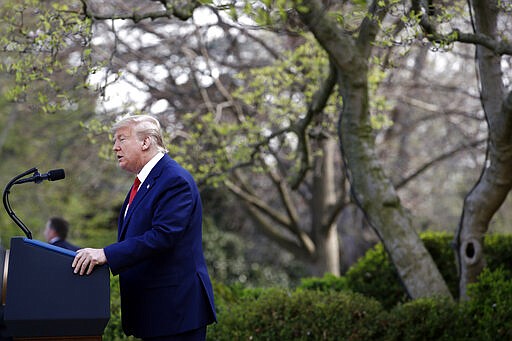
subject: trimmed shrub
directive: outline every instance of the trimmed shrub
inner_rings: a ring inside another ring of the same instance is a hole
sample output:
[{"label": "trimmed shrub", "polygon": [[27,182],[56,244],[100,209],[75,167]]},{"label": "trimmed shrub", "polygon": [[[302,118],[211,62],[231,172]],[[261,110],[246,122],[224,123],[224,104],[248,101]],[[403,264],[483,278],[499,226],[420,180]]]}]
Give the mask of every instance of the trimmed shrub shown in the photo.
[{"label": "trimmed shrub", "polygon": [[462,324],[457,322],[464,319],[464,315],[460,313],[460,309],[459,304],[454,301],[446,299],[423,298],[402,304],[398,305],[390,311],[386,325],[387,327],[385,340],[393,341],[402,340],[407,341],[434,340],[445,341],[466,340],[461,334],[459,329],[453,327]]},{"label": "trimmed shrub", "polygon": [[238,298],[227,300],[220,299],[219,323],[208,328],[208,340],[361,340],[384,341],[476,341],[512,340],[512,287],[511,272],[503,269],[494,270],[486,269],[480,277],[479,282],[468,287],[470,301],[458,302],[443,298],[424,298],[400,304],[386,312],[378,301],[349,291],[298,289],[292,292],[284,289],[251,290],[242,292],[238,289],[234,291]]},{"label": "trimmed shrub", "polygon": [[512,284],[510,271],[502,268],[495,270],[485,269],[479,277],[478,283],[468,285],[468,295],[470,299],[465,305],[466,313],[473,321],[474,328],[467,336],[475,340],[512,340]]},{"label": "trimmed shrub", "polygon": [[[473,341],[512,340],[512,261],[511,256],[512,236],[488,236],[485,241],[488,266],[481,275],[478,282],[468,286],[469,302],[460,302],[439,298],[427,298],[410,301],[399,281],[395,271],[381,245],[372,249],[341,278],[328,273],[322,278],[305,278],[295,291],[278,288],[244,288],[240,285],[229,286],[213,281],[219,323],[208,327],[208,340],[317,340],[428,341],[433,340]],[[422,234],[422,238],[453,293],[457,291],[458,283],[453,251],[450,245],[452,237],[447,234]],[[124,337],[121,331],[117,276],[111,279],[112,316],[103,338],[108,341],[136,339]]]},{"label": "trimmed shrub", "polygon": [[250,295],[245,297],[236,304],[232,305],[226,309],[221,309],[218,317],[220,322],[208,328],[208,340],[215,340],[351,340],[355,341],[375,339],[381,331],[375,323],[383,307],[376,301],[365,297],[359,294],[329,291],[324,292],[309,290],[298,290],[293,292],[283,289],[273,288],[266,290],[256,297]]},{"label": "trimmed shrub", "polygon": [[512,235],[493,234],[485,236],[484,247],[484,253],[488,268],[496,270],[494,269],[502,268],[512,272]]},{"label": "trimmed shrub", "polygon": [[349,269],[345,275],[348,287],[353,291],[378,300],[387,310],[398,303],[407,301],[408,296],[403,287],[396,271],[389,259],[387,254],[384,250],[382,244],[377,244],[374,248],[370,249],[358,262]]},{"label": "trimmed shrub", "polygon": [[453,244],[453,235],[443,232],[428,232],[420,235],[427,249],[431,255],[454,298],[459,297],[459,285],[458,272],[456,263],[455,252]]},{"label": "trimmed shrub", "polygon": [[339,277],[334,275],[330,273],[326,273],[323,278],[311,277],[301,279],[301,283],[299,288],[309,290],[327,291],[331,290],[338,291],[346,290],[350,290],[347,281],[347,277]]},{"label": "trimmed shrub", "polygon": [[[396,305],[408,302],[409,297],[395,269],[381,243],[371,249],[352,266],[344,276],[336,277],[328,273],[322,278],[304,278],[299,287],[304,289],[327,290],[350,290],[378,300],[386,309],[390,309]],[[454,237],[447,233],[429,232],[420,236],[446,282],[453,296],[457,299],[459,283],[454,250],[452,245]],[[509,257],[512,265],[512,257],[505,251],[512,249],[512,237],[499,237],[491,236],[486,239],[486,250],[491,268],[495,268],[496,264],[500,264],[499,256]]]}]

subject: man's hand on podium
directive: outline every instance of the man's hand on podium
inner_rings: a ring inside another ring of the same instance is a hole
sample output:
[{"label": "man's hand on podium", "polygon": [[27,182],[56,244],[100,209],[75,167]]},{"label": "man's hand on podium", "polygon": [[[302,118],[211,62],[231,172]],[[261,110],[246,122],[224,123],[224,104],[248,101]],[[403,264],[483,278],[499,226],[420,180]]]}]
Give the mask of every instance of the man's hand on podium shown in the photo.
[{"label": "man's hand on podium", "polygon": [[73,261],[72,266],[74,269],[74,274],[78,273],[81,275],[87,274],[88,275],[93,271],[94,266],[105,264],[107,260],[103,249],[84,248],[77,251],[77,253]]}]

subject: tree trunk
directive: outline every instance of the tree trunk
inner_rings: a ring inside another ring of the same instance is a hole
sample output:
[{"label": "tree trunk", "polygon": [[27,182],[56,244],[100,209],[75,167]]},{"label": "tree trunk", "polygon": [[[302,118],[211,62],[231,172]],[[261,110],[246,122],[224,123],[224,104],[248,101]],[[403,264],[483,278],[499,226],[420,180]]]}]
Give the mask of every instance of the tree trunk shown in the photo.
[{"label": "tree trunk", "polygon": [[[467,285],[476,281],[485,265],[484,252],[484,236],[488,229],[489,223],[495,213],[505,200],[512,187],[512,92],[505,100],[505,92],[502,79],[501,62],[501,57],[484,47],[477,46],[476,56],[478,63],[482,105],[488,124],[489,132],[487,158],[480,178],[465,199],[460,223],[455,237],[456,253],[460,274],[459,291],[460,299],[467,299]],[[497,37],[497,18],[498,10],[496,1],[476,0],[472,2],[477,33],[483,33],[490,37]]]},{"label": "tree trunk", "polygon": [[315,275],[322,276],[326,273],[331,273],[339,277],[341,271],[340,262],[340,251],[336,219],[333,223],[326,222],[326,217],[329,216],[329,208],[335,205],[336,201],[336,189],[334,162],[334,155],[337,149],[336,141],[332,138],[328,137],[320,141],[322,153],[315,157],[314,163],[313,188],[313,193],[311,202],[312,210],[312,230],[314,234],[313,238],[316,246],[315,269]]},{"label": "tree trunk", "polygon": [[372,135],[368,133],[371,128],[364,107],[367,106],[365,88],[358,90],[344,76],[340,81],[340,85],[345,84],[346,88],[342,90],[344,105],[339,127],[342,152],[346,160],[346,166],[349,171],[355,199],[366,214],[371,226],[375,229],[390,256],[405,287],[411,297],[415,298],[433,296],[451,296],[446,284],[433,260],[415,231],[410,218],[403,207],[390,181],[384,174],[375,154],[374,140]]},{"label": "tree trunk", "polygon": [[338,132],[346,169],[350,179],[355,200],[365,213],[371,226],[375,229],[383,243],[407,291],[412,298],[435,296],[451,297],[449,290],[437,267],[412,225],[411,220],[402,205],[391,182],[385,175],[378,161],[375,151],[374,138],[369,118],[368,87],[367,83],[368,73],[368,60],[377,29],[377,24],[368,17],[382,15],[377,12],[378,6],[373,5],[374,12],[364,20],[356,41],[339,29],[332,18],[327,16],[322,4],[315,0],[304,0],[301,5],[307,7],[307,12],[302,11],[301,18],[313,33],[321,45],[325,48],[336,67],[338,75],[338,84],[343,102],[343,107],[340,117]]},{"label": "tree trunk", "polygon": [[[226,186],[246,204],[250,215],[261,232],[281,247],[287,250],[299,259],[303,260],[312,265],[312,275],[322,276],[326,273],[331,273],[338,276],[341,272],[340,250],[336,219],[330,219],[336,212],[339,198],[336,197],[335,156],[337,149],[336,139],[329,137],[320,141],[321,152],[314,158],[312,194],[310,206],[311,214],[311,239],[305,230],[294,228],[294,223],[285,215],[279,211],[275,211],[275,207],[266,205],[257,195],[249,190],[250,185],[240,186],[226,180]],[[287,231],[286,233],[276,226],[284,227]],[[239,176],[238,181],[242,181]],[[287,209],[292,210],[292,206]]]}]

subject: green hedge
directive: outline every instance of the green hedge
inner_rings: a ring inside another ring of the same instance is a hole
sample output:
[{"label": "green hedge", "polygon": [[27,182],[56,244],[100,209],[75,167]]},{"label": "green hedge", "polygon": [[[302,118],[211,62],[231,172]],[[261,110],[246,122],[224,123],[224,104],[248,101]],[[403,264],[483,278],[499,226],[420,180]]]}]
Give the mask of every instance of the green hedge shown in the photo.
[{"label": "green hedge", "polygon": [[[404,288],[401,283],[397,273],[382,245],[378,244],[372,249],[353,266],[350,268],[345,276],[349,289],[377,299],[382,302],[385,307],[390,308],[398,303],[402,303],[408,301],[408,296]],[[454,297],[458,297],[458,282],[456,265],[454,252],[452,246],[453,237],[445,233],[425,233],[420,236],[441,273]]]},{"label": "green hedge", "polygon": [[[512,340],[512,236],[493,236],[485,238],[485,250],[488,267],[481,275],[479,282],[468,287],[468,294],[471,299],[467,302],[459,302],[442,299],[422,299],[410,301],[381,245],[377,245],[363,257],[342,278],[327,274],[322,278],[305,278],[297,289],[274,288],[266,289],[262,288],[250,289],[237,285],[229,286],[213,281],[219,323],[208,327],[208,340],[374,340],[390,341],[401,340],[407,341],[450,340],[471,341]],[[452,292],[457,297],[458,281],[450,235],[429,233],[421,236]],[[118,286],[117,277],[112,277],[111,319],[103,337],[104,341],[128,340],[121,332]]]},{"label": "green hedge", "polygon": [[358,294],[332,291],[317,291],[305,290],[289,291],[285,289],[272,288],[264,291],[260,295],[243,297],[235,304],[228,306],[220,305],[219,318],[219,323],[210,327],[208,333],[208,340],[366,340],[373,339],[380,330],[374,326],[375,317],[382,311],[382,306],[377,301]]},{"label": "green hedge", "polygon": [[[470,299],[464,306],[467,315],[471,316],[474,322],[475,331],[466,335],[475,340],[512,340],[512,288],[511,271],[503,267],[499,267],[495,270],[485,269],[479,278],[479,283],[468,286],[468,295]],[[510,262],[506,265],[510,266]],[[468,326],[460,326],[463,328]]]},{"label": "green hedge", "polygon": [[[493,271],[487,270],[482,273],[479,283],[470,285],[468,290],[471,300],[467,302],[459,302],[447,299],[425,298],[398,304],[388,311],[377,300],[349,291],[297,289],[291,290],[274,288],[258,291],[239,292],[238,300],[230,292],[228,301],[219,296],[218,305],[218,315],[219,323],[209,327],[207,339],[220,341],[243,340],[327,340],[418,341],[491,341],[512,339],[512,282],[507,271],[499,269]],[[230,289],[217,284],[219,292],[228,293]]]},{"label": "green hedge", "polygon": [[[300,287],[307,289],[319,289],[350,290],[377,299],[385,308],[389,309],[400,303],[406,303],[409,299],[407,293],[401,283],[397,273],[382,245],[378,244],[371,249],[350,268],[344,276],[336,277],[328,274],[321,278],[303,278]],[[431,233],[423,233],[421,237],[426,247],[440,271],[454,298],[459,296],[458,287],[459,285],[454,251],[452,246],[453,236],[446,233]],[[490,235],[485,237],[485,255],[488,268],[494,270],[504,266],[512,272],[512,235]]]}]

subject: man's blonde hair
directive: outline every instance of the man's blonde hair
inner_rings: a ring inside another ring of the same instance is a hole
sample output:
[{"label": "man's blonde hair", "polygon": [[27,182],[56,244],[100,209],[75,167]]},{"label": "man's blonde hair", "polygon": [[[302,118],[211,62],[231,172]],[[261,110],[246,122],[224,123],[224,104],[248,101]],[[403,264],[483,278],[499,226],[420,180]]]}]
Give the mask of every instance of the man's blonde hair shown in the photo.
[{"label": "man's blonde hair", "polygon": [[124,127],[131,127],[133,131],[137,136],[139,140],[143,140],[144,138],[149,137],[156,146],[158,151],[166,153],[167,151],[164,144],[163,140],[163,136],[160,123],[155,117],[148,115],[130,115],[123,118],[112,126],[112,132],[115,133],[119,128]]}]

